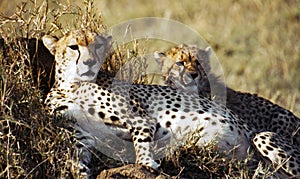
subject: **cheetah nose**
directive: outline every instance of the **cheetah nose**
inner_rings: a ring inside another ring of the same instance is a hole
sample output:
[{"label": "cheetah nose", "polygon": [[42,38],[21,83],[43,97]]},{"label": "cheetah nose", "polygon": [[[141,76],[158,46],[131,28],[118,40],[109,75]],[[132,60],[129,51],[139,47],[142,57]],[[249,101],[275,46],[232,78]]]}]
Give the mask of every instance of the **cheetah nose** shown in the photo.
[{"label": "cheetah nose", "polygon": [[198,76],[198,74],[196,73],[192,73],[190,74],[193,79],[196,79]]},{"label": "cheetah nose", "polygon": [[91,67],[95,65],[96,64],[96,60],[90,59],[88,59],[84,61],[83,60],[83,64],[89,66],[87,67]]}]

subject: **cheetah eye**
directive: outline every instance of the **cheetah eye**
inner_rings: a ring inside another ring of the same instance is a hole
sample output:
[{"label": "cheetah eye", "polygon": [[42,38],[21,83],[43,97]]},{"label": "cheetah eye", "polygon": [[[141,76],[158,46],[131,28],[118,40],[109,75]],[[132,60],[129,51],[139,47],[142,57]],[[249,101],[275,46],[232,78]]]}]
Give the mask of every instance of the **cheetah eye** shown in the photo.
[{"label": "cheetah eye", "polygon": [[102,47],[104,45],[102,44],[96,44],[95,47],[95,49],[98,49]]},{"label": "cheetah eye", "polygon": [[78,50],[79,49],[78,45],[70,45],[69,48],[71,48],[73,50]]},{"label": "cheetah eye", "polygon": [[180,62],[176,62],[176,65],[180,66],[184,66],[184,62],[182,61],[178,61]]}]

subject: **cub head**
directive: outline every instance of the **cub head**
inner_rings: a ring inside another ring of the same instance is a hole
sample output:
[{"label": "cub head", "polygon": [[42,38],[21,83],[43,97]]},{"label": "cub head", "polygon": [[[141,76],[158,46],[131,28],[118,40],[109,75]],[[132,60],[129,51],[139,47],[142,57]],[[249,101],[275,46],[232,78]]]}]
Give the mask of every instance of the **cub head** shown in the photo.
[{"label": "cub head", "polygon": [[59,39],[58,38],[47,35],[42,38],[44,44],[48,49],[55,57],[55,79],[56,81],[60,80],[68,82],[89,81],[95,81],[100,68],[106,57],[109,51],[110,47],[111,36],[105,37],[99,35],[95,33],[85,30],[75,30],[77,31],[68,32],[66,35]]},{"label": "cub head", "polygon": [[160,52],[154,52],[154,57],[157,63],[159,64],[161,72],[166,84],[170,85],[174,85],[181,88],[190,88],[190,90],[192,86],[195,91],[197,90],[196,85],[198,85],[199,81],[203,80],[207,80],[207,74],[210,73],[210,66],[209,57],[211,53],[211,48],[207,47],[206,49],[202,49],[195,46],[185,45],[179,45],[168,50],[164,52],[158,53]]}]

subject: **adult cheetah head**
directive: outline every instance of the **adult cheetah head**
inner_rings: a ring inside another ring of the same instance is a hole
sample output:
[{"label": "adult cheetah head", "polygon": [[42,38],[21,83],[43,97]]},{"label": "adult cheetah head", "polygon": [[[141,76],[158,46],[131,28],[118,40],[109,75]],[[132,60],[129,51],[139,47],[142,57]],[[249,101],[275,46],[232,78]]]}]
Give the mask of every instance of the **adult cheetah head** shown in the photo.
[{"label": "adult cheetah head", "polygon": [[96,78],[101,66],[105,59],[110,47],[111,36],[107,37],[104,37],[92,32],[85,30],[76,30],[68,33],[60,39],[47,35],[43,37],[43,43],[55,57],[56,67],[56,72],[55,76],[56,80],[64,80],[68,82],[87,81],[94,81]]}]

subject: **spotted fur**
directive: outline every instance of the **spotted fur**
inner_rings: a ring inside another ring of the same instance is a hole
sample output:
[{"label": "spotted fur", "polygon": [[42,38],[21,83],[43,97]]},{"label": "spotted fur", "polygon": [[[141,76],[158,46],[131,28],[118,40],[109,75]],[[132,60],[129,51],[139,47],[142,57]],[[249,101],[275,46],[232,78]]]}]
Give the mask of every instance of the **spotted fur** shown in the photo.
[{"label": "spotted fur", "polygon": [[61,68],[55,68],[55,82],[47,96],[45,101],[46,109],[49,114],[62,114],[72,119],[77,119],[77,124],[73,125],[77,129],[76,136],[79,141],[76,145],[78,149],[79,162],[75,162],[73,174],[75,177],[84,178],[91,176],[92,172],[88,166],[91,160],[91,149],[95,145],[95,141],[92,135],[90,135],[87,129],[84,129],[79,121],[87,122],[87,118],[79,103],[74,103],[73,98],[67,98],[67,94],[66,91],[75,91],[77,88],[77,81],[95,82],[99,69],[104,61],[110,45],[110,41],[111,37],[104,37],[92,32],[84,30],[76,30],[78,31],[69,32],[60,39],[47,35],[43,37],[43,43],[55,57],[55,66]]},{"label": "spotted fur", "polygon": [[[71,116],[76,119],[78,128],[85,131],[86,135],[95,136],[100,136],[109,130],[112,134],[126,140],[131,140],[134,146],[136,157],[136,163],[155,168],[159,166],[153,159],[153,149],[155,142],[163,139],[181,141],[190,133],[197,130],[201,137],[198,143],[200,145],[214,140],[221,151],[234,152],[231,156],[241,159],[247,157],[247,150],[249,146],[250,130],[247,125],[225,108],[215,103],[210,99],[187,93],[182,91],[180,92],[172,88],[164,86],[148,85],[135,85],[120,81],[111,78],[104,74],[100,74],[96,83],[94,83],[95,75],[98,71],[93,65],[98,65],[97,60],[88,64],[94,64],[87,67],[83,57],[89,56],[89,53],[84,53],[80,50],[85,50],[90,53],[95,46],[95,41],[83,40],[84,44],[82,48],[78,41],[79,36],[81,38],[86,37],[88,32],[80,31],[73,34],[71,37],[67,36],[57,41],[47,37],[44,38],[45,46],[51,50],[56,58],[56,83],[47,97],[46,102],[47,107],[53,112],[58,109],[64,108],[64,116]],[[70,39],[71,43],[66,43],[64,39]],[[79,58],[77,54],[85,54]],[[98,149],[102,146],[94,146]],[[89,143],[95,145],[96,142]],[[77,44],[78,48],[73,47]],[[80,53],[76,52],[79,48]],[[102,130],[93,130],[97,128]],[[98,38],[97,34],[94,38]],[[74,37],[76,41],[72,40]]]},{"label": "spotted fur", "polygon": [[[160,53],[156,52],[154,56],[156,60],[161,66],[161,70],[166,84],[180,89],[180,90],[192,92],[202,96],[208,97],[218,102],[220,102],[223,97],[221,93],[212,94],[211,87],[212,84],[216,85],[218,88],[226,90],[226,107],[233,111],[241,119],[253,130],[252,133],[257,135],[253,140],[253,144],[259,153],[270,161],[279,165],[280,161],[286,160],[286,164],[283,165],[282,172],[284,177],[290,176],[299,177],[300,173],[296,168],[300,168],[300,158],[299,154],[300,138],[300,120],[291,112],[275,104],[268,100],[253,94],[245,93],[237,91],[225,86],[211,71],[209,59],[211,52],[210,47],[202,49],[195,46],[181,45]],[[279,151],[284,151],[292,158],[282,157],[284,155],[279,155]],[[271,139],[274,140],[272,148],[269,142]],[[280,136],[277,141],[274,136]],[[265,147],[261,148],[263,142]],[[290,155],[292,153],[295,155]],[[293,167],[288,167],[290,165]]]}]

